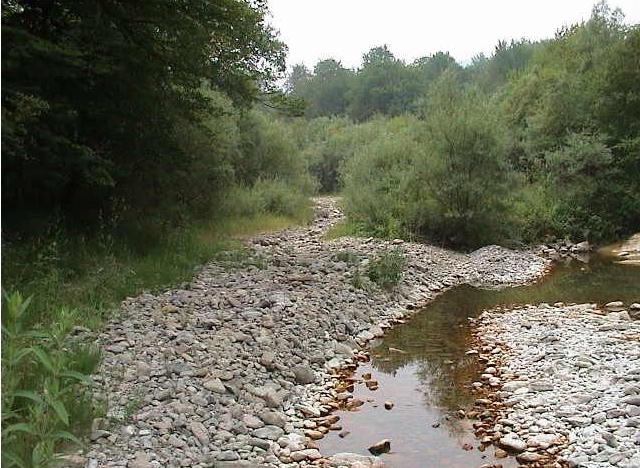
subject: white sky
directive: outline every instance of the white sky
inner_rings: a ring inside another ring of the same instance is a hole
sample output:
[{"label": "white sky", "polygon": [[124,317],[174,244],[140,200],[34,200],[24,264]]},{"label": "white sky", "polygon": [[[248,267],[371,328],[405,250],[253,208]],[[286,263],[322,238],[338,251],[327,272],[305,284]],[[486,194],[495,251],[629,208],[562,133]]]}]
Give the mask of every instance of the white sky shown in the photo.
[{"label": "white sky", "polygon": [[[303,62],[311,71],[319,60],[333,58],[341,62],[344,67],[357,69],[361,64],[362,56],[372,48],[386,44],[395,57],[409,63],[417,58],[431,55],[439,51],[448,52],[460,63],[466,63],[481,51],[490,56],[499,40],[551,38],[559,28],[588,19],[596,0],[325,0],[268,0],[272,26],[280,31],[280,39],[289,46],[288,67]],[[608,0],[611,9],[619,7],[625,15],[625,22],[629,24],[640,23],[640,0]]]}]

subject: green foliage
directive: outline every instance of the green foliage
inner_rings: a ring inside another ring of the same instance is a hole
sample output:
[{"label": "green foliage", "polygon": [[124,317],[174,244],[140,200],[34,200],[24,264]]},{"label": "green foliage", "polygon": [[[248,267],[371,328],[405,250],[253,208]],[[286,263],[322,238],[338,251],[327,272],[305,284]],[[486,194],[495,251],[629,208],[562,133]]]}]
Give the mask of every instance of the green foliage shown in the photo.
[{"label": "green foliage", "polygon": [[504,161],[502,126],[497,110],[490,99],[475,87],[459,84],[455,75],[445,73],[430,89],[423,112],[424,118],[425,141],[428,148],[424,157],[416,166],[416,179],[412,184],[417,201],[415,227],[424,235],[458,246],[476,246],[482,243],[496,241],[500,236],[500,228],[503,223],[512,178]]},{"label": "green foliage", "polygon": [[[159,218],[174,224],[210,211],[226,181],[230,181],[229,162],[235,158],[235,149],[227,147],[228,137],[217,129],[224,129],[229,107],[248,107],[284,70],[284,45],[276,39],[276,33],[266,22],[266,3],[229,0],[210,2],[195,0],[178,4],[149,1],[90,2],[50,2],[45,5],[20,0],[3,5],[2,24],[2,159],[3,215],[5,231],[27,233],[51,222],[50,215],[55,212],[68,226],[84,230],[97,228],[100,214],[115,212],[126,206],[128,219]],[[220,106],[219,93],[228,96],[229,102]]]},{"label": "green foliage", "polygon": [[277,179],[260,179],[251,186],[239,186],[229,189],[220,208],[227,217],[250,217],[265,214],[272,214],[295,218],[301,218],[310,209],[309,196],[312,192],[310,188],[312,185],[310,181],[307,187],[296,187]]},{"label": "green foliage", "polygon": [[477,85],[486,92],[494,92],[507,83],[509,78],[515,75],[523,70],[538,47],[540,47],[540,43],[533,43],[526,39],[522,39],[518,41],[512,40],[509,44],[505,41],[500,41],[496,46],[493,54],[490,58],[480,55],[474,58],[471,64],[465,71],[472,83]]},{"label": "green foliage", "polygon": [[352,274],[351,278],[350,279],[350,284],[354,287],[360,289],[364,289],[365,285],[362,275],[359,268],[356,268]]},{"label": "green foliage", "polygon": [[420,84],[415,78],[414,69],[408,67],[400,60],[395,58],[386,46],[374,48],[364,55],[362,66],[357,75],[352,81],[352,85],[348,94],[349,105],[347,110],[349,115],[356,121],[364,121],[378,114],[390,116],[397,116],[408,110],[418,94]]},{"label": "green foliage", "polygon": [[348,102],[347,95],[350,88],[353,75],[352,71],[344,68],[339,62],[331,59],[317,62],[312,74],[303,65],[299,65],[294,68],[288,79],[288,86],[291,95],[302,99],[308,104],[304,114],[308,119],[322,116],[340,116],[345,114]]},{"label": "green foliage", "polygon": [[305,136],[305,141],[301,142],[303,149],[301,153],[301,158],[305,159],[309,173],[316,179],[321,193],[333,193],[341,189],[343,184],[340,175],[340,169],[344,162],[352,158],[356,151],[376,137],[374,125],[363,124],[354,126],[348,118],[330,118],[322,117],[308,121],[304,129],[299,132]]},{"label": "green foliage", "polygon": [[367,267],[367,274],[370,280],[377,284],[380,287],[387,290],[391,290],[401,279],[403,270],[406,263],[406,258],[401,248],[394,248],[385,250],[379,253],[371,259]]},{"label": "green foliage", "polygon": [[506,201],[512,177],[502,159],[500,122],[495,108],[478,89],[459,84],[454,74],[447,72],[431,87],[424,106],[422,120],[407,116],[384,121],[374,121],[368,124],[376,127],[375,137],[359,149],[352,158],[346,161],[343,170],[345,186],[346,213],[362,234],[374,235],[386,238],[420,236],[458,246],[472,246],[487,241],[496,241],[502,234]]},{"label": "green foliage", "polygon": [[[500,41],[490,57],[479,55],[464,69],[449,54],[440,52],[407,65],[396,59],[386,46],[373,48],[364,56],[362,66],[350,76],[348,85],[341,84],[340,98],[346,85],[346,114],[359,124],[350,124],[348,120],[312,120],[298,133],[301,150],[322,191],[344,190],[350,232],[387,237],[414,235],[447,244],[467,247],[489,242],[530,242],[551,237],[586,237],[595,242],[638,231],[640,201],[637,135],[640,130],[640,26],[623,24],[623,14],[602,2],[594,6],[590,20],[560,29],[555,38],[535,43],[525,39]],[[319,63],[313,73],[299,65],[290,76],[291,90],[304,88],[310,108],[318,109],[320,91],[338,85],[339,63],[330,60]],[[420,123],[404,115],[400,121],[392,117],[407,112],[418,116]],[[335,115],[321,111],[312,115]]]},{"label": "green foliage", "polygon": [[68,309],[60,309],[48,328],[27,326],[33,321],[29,318],[31,298],[24,300],[19,292],[7,293],[3,291],[2,340],[2,461],[6,466],[47,467],[56,459],[58,450],[70,443],[82,446],[80,438],[73,433],[90,423],[93,413],[90,398],[91,381],[88,377],[98,363],[98,354],[94,349],[69,337],[73,315]]},{"label": "green foliage", "polygon": [[[544,198],[553,211],[552,232],[559,237],[587,238],[597,242],[637,231],[639,195],[636,189],[639,171],[635,146],[626,144],[636,136],[640,123],[637,104],[640,100],[637,76],[640,57],[638,25],[630,27],[623,24],[621,12],[612,10],[604,3],[598,3],[588,21],[559,31],[556,38],[536,50],[525,72],[511,82],[503,92],[510,129],[514,136],[511,151],[513,165],[526,174],[528,181],[546,189]],[[531,233],[539,230],[532,226]]]},{"label": "green foliage", "polygon": [[408,233],[408,224],[411,219],[411,193],[410,186],[415,174],[415,161],[424,150],[417,138],[417,119],[408,116],[404,116],[385,121],[381,119],[366,124],[375,129],[377,136],[358,149],[352,158],[346,161],[343,170],[345,206],[345,212],[360,234],[373,235],[386,238],[401,237]]}]

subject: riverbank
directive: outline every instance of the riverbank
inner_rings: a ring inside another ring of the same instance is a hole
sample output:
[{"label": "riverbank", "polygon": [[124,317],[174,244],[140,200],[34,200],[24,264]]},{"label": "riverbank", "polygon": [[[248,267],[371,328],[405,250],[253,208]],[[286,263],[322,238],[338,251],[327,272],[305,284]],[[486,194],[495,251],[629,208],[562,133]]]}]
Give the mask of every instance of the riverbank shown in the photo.
[{"label": "riverbank", "polygon": [[485,369],[477,388],[490,388],[489,394],[478,403],[487,409],[486,419],[477,423],[476,432],[487,444],[491,443],[517,455],[518,460],[536,467],[634,468],[640,466],[640,343],[640,321],[632,320],[629,314],[640,309],[640,304],[614,302],[600,309],[594,304],[568,305],[564,304],[529,306],[504,311],[498,310],[484,312],[476,323],[480,343],[476,351]]},{"label": "riverbank", "polygon": [[604,255],[616,258],[619,263],[628,264],[636,266],[640,266],[640,233],[635,234],[622,242],[600,248],[599,252]]},{"label": "riverbank", "polygon": [[[405,242],[347,238],[323,241],[322,232],[342,218],[333,198],[316,199],[316,219],[310,226],[259,236],[246,240],[249,256],[208,263],[189,284],[157,294],[145,294],[123,301],[121,314],[108,324],[97,340],[103,350],[103,363],[95,377],[97,396],[106,408],[106,417],[95,422],[87,455],[68,458],[88,466],[131,467],[182,466],[249,467],[304,466],[327,463],[312,442],[335,423],[334,418],[327,418],[338,396],[332,379],[339,368],[355,365],[358,359],[366,359],[360,347],[446,289],[462,283],[490,286],[531,282],[544,272],[549,262],[533,254],[489,246],[467,255],[430,246]],[[379,289],[362,274],[374,256],[390,249],[401,249],[407,260],[400,283],[390,292]]]}]

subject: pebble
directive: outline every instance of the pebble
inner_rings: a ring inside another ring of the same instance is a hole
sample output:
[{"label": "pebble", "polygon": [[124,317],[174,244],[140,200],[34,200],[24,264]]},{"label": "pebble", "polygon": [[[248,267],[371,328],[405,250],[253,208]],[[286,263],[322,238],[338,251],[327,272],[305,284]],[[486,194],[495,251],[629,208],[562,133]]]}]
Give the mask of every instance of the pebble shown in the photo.
[{"label": "pebble", "polygon": [[[338,466],[382,466],[375,457],[347,454],[326,458],[313,447],[313,440],[321,438],[335,421],[322,420],[344,394],[348,404],[357,405],[348,392],[339,394],[334,386],[336,373],[345,367],[355,368],[368,341],[381,336],[393,323],[401,322],[445,290],[464,283],[487,288],[533,282],[545,271],[550,262],[532,253],[489,245],[466,255],[426,244],[343,237],[325,242],[321,234],[343,218],[333,197],[315,198],[316,218],[311,225],[244,239],[246,251],[221,253],[217,259],[199,268],[190,282],[156,293],[146,292],[123,301],[116,318],[107,323],[96,339],[104,358],[94,378],[96,400],[105,406],[107,417],[96,421],[93,437],[85,454],[87,467],[97,459],[103,467],[147,466],[240,467],[303,467],[312,462]],[[400,283],[389,292],[378,287],[365,275],[368,260],[390,248],[402,249],[407,260]],[[561,384],[541,376],[534,376],[521,388],[542,395],[555,392]],[[487,366],[487,385],[499,390],[506,383],[498,366]],[[625,436],[615,433],[620,447],[628,451]],[[624,425],[623,416],[614,431],[636,428]],[[614,324],[627,324],[626,317],[620,315]],[[533,325],[524,332],[540,328],[533,318]],[[599,357],[592,366],[599,368],[603,360]],[[614,407],[597,407],[605,414]],[[627,374],[631,385],[639,380]],[[357,273],[362,287],[358,287],[354,280]],[[552,422],[552,415],[537,415]],[[634,377],[640,374],[640,365],[636,365]],[[633,398],[626,406],[636,408]],[[564,341],[548,342],[559,347]]]},{"label": "pebble", "polygon": [[[499,403],[495,410],[505,431],[518,427],[517,433],[504,435],[498,442],[502,448],[522,452],[515,458],[522,463],[537,463],[544,467],[559,463],[572,467],[599,468],[634,468],[640,466],[640,445],[637,416],[632,415],[640,406],[640,371],[640,321],[633,321],[620,311],[624,304],[615,300],[601,309],[593,304],[566,305],[561,303],[551,306],[547,304],[529,305],[509,310],[486,310],[476,321],[480,350],[500,349],[500,353],[491,356],[501,364],[496,367],[506,382],[488,398]],[[524,321],[532,326],[522,328]]]}]

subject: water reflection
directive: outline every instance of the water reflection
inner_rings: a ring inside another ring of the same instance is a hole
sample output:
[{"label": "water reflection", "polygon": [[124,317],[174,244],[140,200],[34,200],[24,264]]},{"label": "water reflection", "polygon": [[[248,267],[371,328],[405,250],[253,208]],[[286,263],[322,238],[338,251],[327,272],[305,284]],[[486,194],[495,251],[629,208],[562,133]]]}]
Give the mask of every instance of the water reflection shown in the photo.
[{"label": "water reflection", "polygon": [[[557,265],[545,280],[530,286],[498,290],[482,290],[467,286],[461,286],[443,294],[407,322],[392,329],[371,349],[372,363],[358,369],[357,376],[369,371],[380,384],[377,391],[371,392],[362,385],[355,388],[354,397],[370,401],[356,412],[340,412],[342,428],[352,433],[341,440],[334,431],[319,443],[324,454],[346,451],[365,454],[367,446],[382,438],[392,439],[392,453],[384,456],[388,466],[416,467],[425,465],[426,460],[432,466],[464,467],[479,466],[484,463],[500,463],[506,468],[517,465],[514,460],[494,460],[490,449],[485,453],[461,450],[465,442],[477,447],[467,420],[457,418],[458,409],[470,407],[474,399],[469,385],[478,378],[479,370],[475,357],[464,354],[472,345],[472,329],[468,317],[475,317],[483,310],[500,306],[508,307],[519,304],[563,301],[567,303],[596,302],[601,304],[611,301],[640,302],[640,268],[614,263],[595,255],[588,264],[577,262]],[[393,401],[395,405],[391,411],[383,410],[385,400]]]}]

